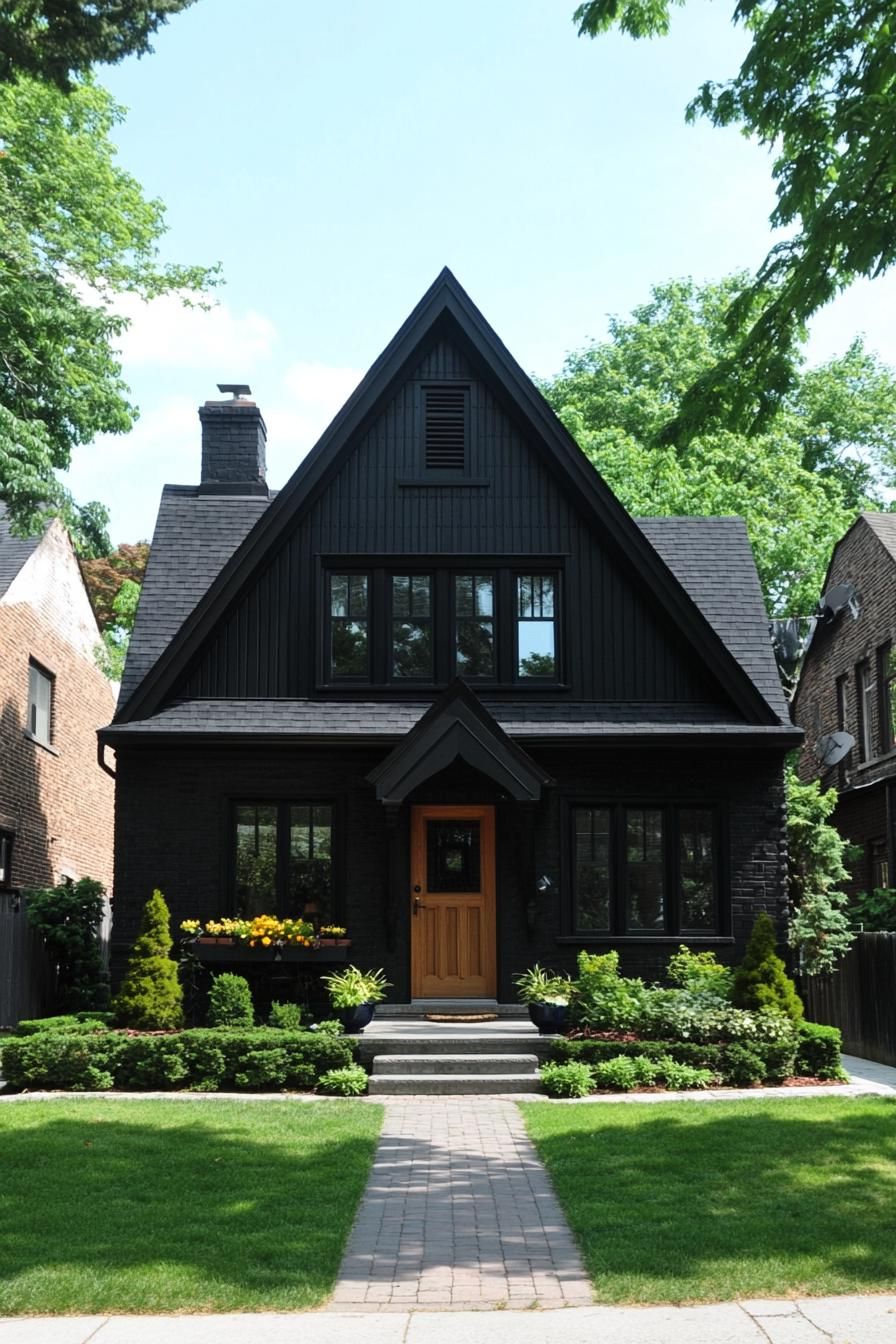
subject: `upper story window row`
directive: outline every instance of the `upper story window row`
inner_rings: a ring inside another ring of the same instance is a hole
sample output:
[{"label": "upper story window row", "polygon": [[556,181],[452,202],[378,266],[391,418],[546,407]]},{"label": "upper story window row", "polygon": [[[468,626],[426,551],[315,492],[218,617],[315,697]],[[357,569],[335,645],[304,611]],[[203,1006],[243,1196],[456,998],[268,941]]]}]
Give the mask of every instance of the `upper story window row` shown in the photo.
[{"label": "upper story window row", "polygon": [[559,679],[559,571],[534,567],[484,566],[465,570],[427,567],[414,571],[332,569],[326,574],[323,660],[324,680],[331,684],[439,684],[459,675],[478,683],[555,685]]},{"label": "upper story window row", "polygon": [[865,658],[855,666],[854,679],[855,719],[850,723],[848,674],[839,675],[835,683],[837,723],[839,730],[855,731],[860,761],[867,762],[896,748],[896,647],[891,640],[877,648],[875,658]]}]

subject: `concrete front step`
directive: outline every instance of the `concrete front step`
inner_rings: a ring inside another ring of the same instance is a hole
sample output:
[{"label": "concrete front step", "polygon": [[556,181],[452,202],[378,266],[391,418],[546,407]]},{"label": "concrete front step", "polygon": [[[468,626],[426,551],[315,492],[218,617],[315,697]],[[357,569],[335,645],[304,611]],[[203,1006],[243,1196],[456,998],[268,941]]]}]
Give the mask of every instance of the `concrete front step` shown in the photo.
[{"label": "concrete front step", "polygon": [[549,1057],[553,1038],[548,1036],[540,1037],[537,1033],[503,1034],[492,1032],[480,1035],[464,1035],[451,1031],[445,1034],[434,1035],[412,1032],[398,1036],[378,1034],[375,1023],[357,1038],[358,1057],[361,1063],[368,1065],[379,1056],[424,1056],[463,1055],[475,1056],[528,1054],[537,1056],[542,1063]]},{"label": "concrete front step", "polygon": [[493,999],[455,999],[427,999],[412,1000],[409,1004],[383,1003],[378,1005],[376,1013],[378,1018],[400,1018],[410,1016],[422,1016],[427,1014],[446,1015],[464,1015],[495,1014],[499,1018],[527,1018],[528,1010],[525,1005],[500,1003]]},{"label": "concrete front step", "polygon": [[509,1074],[444,1074],[420,1073],[418,1074],[392,1075],[374,1074],[368,1080],[369,1093],[373,1096],[388,1095],[426,1096],[431,1095],[485,1095],[525,1093],[538,1094],[542,1091],[540,1080],[535,1073]]},{"label": "concrete front step", "polygon": [[435,1054],[376,1055],[372,1063],[374,1076],[483,1074],[481,1075],[515,1075],[532,1074],[538,1069],[539,1060],[535,1054],[474,1054]]}]

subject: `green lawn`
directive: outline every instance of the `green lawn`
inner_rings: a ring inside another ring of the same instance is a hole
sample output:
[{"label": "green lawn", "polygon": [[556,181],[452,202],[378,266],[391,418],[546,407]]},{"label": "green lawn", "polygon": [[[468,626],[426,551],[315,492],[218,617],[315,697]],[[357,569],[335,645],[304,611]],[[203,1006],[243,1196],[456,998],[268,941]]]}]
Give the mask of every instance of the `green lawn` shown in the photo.
[{"label": "green lawn", "polygon": [[333,1288],[344,1244],[367,1178],[382,1119],[381,1107],[348,1102],[331,1103],[120,1100],[92,1099],[0,1104],[0,1314],[304,1309],[321,1303]]},{"label": "green lawn", "polygon": [[896,1290],[896,1100],[831,1098],[744,1102],[590,1105],[524,1104],[525,1120],[580,1245],[599,1301],[643,1303],[722,1300],[744,1297]]}]

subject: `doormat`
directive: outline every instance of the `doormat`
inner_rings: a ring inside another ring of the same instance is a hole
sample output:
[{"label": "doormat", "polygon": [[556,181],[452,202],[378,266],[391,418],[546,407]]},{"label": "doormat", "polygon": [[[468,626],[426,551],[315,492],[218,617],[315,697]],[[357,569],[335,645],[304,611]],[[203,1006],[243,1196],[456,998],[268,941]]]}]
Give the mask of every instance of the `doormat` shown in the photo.
[{"label": "doormat", "polygon": [[498,1013],[483,1013],[481,1014],[426,1014],[424,1020],[439,1023],[478,1023],[498,1020]]}]

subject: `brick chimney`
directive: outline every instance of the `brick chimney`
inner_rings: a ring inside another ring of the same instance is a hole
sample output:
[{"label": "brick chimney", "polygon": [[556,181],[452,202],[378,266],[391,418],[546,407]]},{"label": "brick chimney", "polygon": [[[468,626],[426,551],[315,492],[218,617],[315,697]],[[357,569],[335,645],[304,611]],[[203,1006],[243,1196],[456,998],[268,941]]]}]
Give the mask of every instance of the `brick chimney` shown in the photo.
[{"label": "brick chimney", "polygon": [[201,493],[222,494],[267,494],[266,471],[266,426],[260,411],[250,396],[251,389],[247,385],[218,384],[219,391],[233,394],[228,400],[208,401],[198,409],[202,432]]}]

